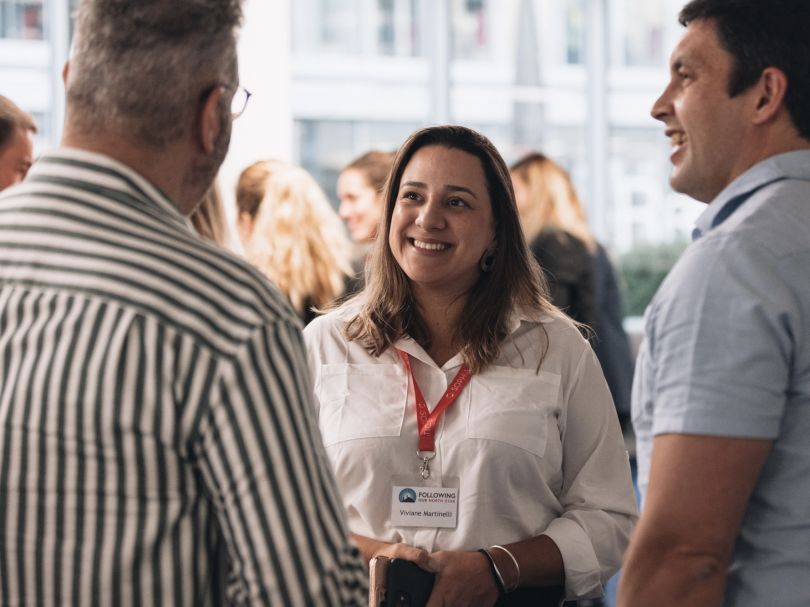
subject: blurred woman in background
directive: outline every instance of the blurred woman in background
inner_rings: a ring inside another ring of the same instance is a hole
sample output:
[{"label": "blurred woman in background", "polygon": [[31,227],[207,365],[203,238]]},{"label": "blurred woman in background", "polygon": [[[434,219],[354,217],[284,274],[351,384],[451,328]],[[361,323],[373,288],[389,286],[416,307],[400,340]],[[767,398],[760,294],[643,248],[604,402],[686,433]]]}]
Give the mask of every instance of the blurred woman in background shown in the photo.
[{"label": "blurred woman in background", "polygon": [[229,248],[230,242],[221,194],[218,181],[214,181],[200,204],[189,217],[193,227],[200,236],[219,245],[224,248]]},{"label": "blurred woman in background", "polygon": [[565,197],[570,197],[569,182],[561,177],[558,165],[540,153],[532,153],[513,165],[510,170],[522,226],[531,250],[547,275],[552,302],[575,320],[596,330],[596,312],[594,266],[589,249],[590,238],[589,232],[567,217],[561,217],[566,211],[557,207],[555,201]]},{"label": "blurred woman in background", "polygon": [[353,160],[341,171],[337,184],[339,203],[338,211],[341,219],[345,222],[353,242],[360,244],[368,244],[374,240],[381,219],[383,208],[382,192],[393,162],[394,155],[388,152],[372,150]]},{"label": "blurred woman in background", "polygon": [[350,244],[341,221],[314,179],[303,169],[276,161],[261,161],[250,166],[241,173],[237,188],[238,228],[246,258],[265,274],[286,296],[303,321],[307,323],[317,314],[316,310],[328,306],[344,293],[347,277],[351,274],[350,257]]},{"label": "blurred woman in background", "polygon": [[512,166],[511,171],[518,206],[524,231],[534,254],[550,278],[552,301],[565,310],[575,319],[590,326],[595,332],[593,345],[605,375],[618,413],[624,423],[628,418],[630,411],[630,396],[633,372],[633,361],[628,339],[623,327],[623,314],[621,297],[615,273],[605,248],[596,241],[588,226],[585,211],[569,174],[558,164],[543,154],[535,152],[528,155]]},{"label": "blurred woman in background", "polygon": [[355,246],[352,263],[353,271],[353,279],[347,289],[348,293],[355,293],[362,289],[365,279],[364,275],[365,263],[372,243],[376,236],[383,212],[383,190],[394,159],[393,153],[376,150],[372,150],[353,160],[340,173],[337,184],[339,203],[338,211],[341,219],[345,222]]}]

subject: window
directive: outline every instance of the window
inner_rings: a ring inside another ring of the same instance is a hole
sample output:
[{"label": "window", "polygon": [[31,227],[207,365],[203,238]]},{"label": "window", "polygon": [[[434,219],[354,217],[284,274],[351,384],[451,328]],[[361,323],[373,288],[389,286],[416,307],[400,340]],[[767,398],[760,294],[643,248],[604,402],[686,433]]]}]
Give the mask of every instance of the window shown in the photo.
[{"label": "window", "polygon": [[299,148],[296,155],[301,165],[311,173],[327,195],[333,205],[337,205],[336,184],[340,172],[345,165],[362,154],[373,149],[395,151],[405,140],[410,133],[418,128],[418,124],[386,122],[360,122],[333,120],[296,120],[296,138]]},{"label": "window", "polygon": [[487,0],[452,0],[451,9],[451,17],[453,37],[453,57],[460,59],[473,59],[485,57],[489,54],[488,9]]},{"label": "window", "polygon": [[583,4],[584,0],[566,0],[564,9],[565,29],[565,53],[566,63],[572,65],[584,64],[585,42],[585,8]]},{"label": "window", "polygon": [[420,52],[419,28],[419,0],[303,0],[293,3],[294,27],[293,43],[295,51],[321,54],[403,56],[417,56]]},{"label": "window", "polygon": [[360,41],[359,30],[360,23],[359,14],[359,3],[354,0],[320,0],[319,39],[319,46],[326,51],[357,52]]},{"label": "window", "polygon": [[40,40],[44,38],[43,15],[43,0],[0,0],[0,38],[25,39]]},{"label": "window", "polygon": [[611,6],[614,13],[613,18],[613,61],[615,65],[638,67],[660,66],[664,61],[664,38],[665,20],[669,15],[665,5],[665,0],[647,0],[641,3],[634,0],[614,0]]},{"label": "window", "polygon": [[417,33],[417,25],[418,13],[417,0],[378,0],[378,14],[377,37],[379,53],[383,55],[400,56],[415,56],[419,54],[419,47]]},{"label": "window", "polygon": [[[669,146],[661,127],[649,118],[649,108],[666,78],[664,38],[680,29],[668,0],[496,0],[447,0],[440,29],[452,32],[451,57],[447,78],[432,78],[431,66],[447,60],[443,48],[420,43],[418,33],[429,30],[439,12],[423,9],[437,6],[433,0],[297,0],[293,5],[299,29],[337,17],[339,10],[361,10],[347,28],[356,38],[355,55],[374,58],[367,73],[352,69],[354,57],[345,59],[347,82],[337,82],[339,57],[329,63],[331,69],[318,76],[309,64],[300,81],[318,93],[296,119],[296,159],[314,173],[326,191],[333,194],[336,175],[346,162],[371,148],[396,148],[414,128],[445,118],[478,129],[490,137],[509,164],[531,150],[544,151],[570,171],[597,237],[615,254],[624,254],[640,243],[667,243],[687,231],[700,207],[682,200],[669,189]],[[602,74],[607,86],[597,97],[603,111],[593,111],[589,88],[594,67],[588,63],[588,31],[592,26],[605,34],[610,54],[610,73]],[[405,62],[379,58],[419,53],[427,61]],[[351,94],[362,102],[336,104],[330,90],[345,100]],[[384,101],[375,105],[364,102],[376,94]],[[435,97],[448,104],[432,103]],[[317,6],[329,8],[319,14]],[[653,76],[660,69],[660,81]]]}]

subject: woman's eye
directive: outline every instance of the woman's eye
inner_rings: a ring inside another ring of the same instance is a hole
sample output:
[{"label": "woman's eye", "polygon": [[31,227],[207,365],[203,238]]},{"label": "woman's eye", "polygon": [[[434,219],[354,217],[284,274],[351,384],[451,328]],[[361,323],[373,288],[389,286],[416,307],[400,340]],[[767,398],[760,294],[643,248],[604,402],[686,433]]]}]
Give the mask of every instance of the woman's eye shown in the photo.
[{"label": "woman's eye", "polygon": [[450,206],[467,207],[469,206],[463,199],[459,198],[452,198],[447,201]]}]

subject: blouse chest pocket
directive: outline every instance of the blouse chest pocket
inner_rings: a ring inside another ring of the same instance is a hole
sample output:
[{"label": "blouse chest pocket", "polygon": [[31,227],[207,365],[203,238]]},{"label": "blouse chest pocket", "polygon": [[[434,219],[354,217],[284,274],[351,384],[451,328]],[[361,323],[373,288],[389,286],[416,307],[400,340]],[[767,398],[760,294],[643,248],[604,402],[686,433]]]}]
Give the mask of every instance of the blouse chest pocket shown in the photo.
[{"label": "blouse chest pocket", "polygon": [[315,390],[319,403],[319,424],[325,446],[353,439],[400,436],[407,398],[407,383],[403,370],[396,365],[380,364],[328,364],[322,366]]},{"label": "blouse chest pocket", "polygon": [[473,379],[467,427],[467,438],[494,440],[515,446],[540,457],[544,455],[548,438],[549,428],[556,428],[556,418],[559,413],[560,376],[552,373],[506,367],[491,367]]}]

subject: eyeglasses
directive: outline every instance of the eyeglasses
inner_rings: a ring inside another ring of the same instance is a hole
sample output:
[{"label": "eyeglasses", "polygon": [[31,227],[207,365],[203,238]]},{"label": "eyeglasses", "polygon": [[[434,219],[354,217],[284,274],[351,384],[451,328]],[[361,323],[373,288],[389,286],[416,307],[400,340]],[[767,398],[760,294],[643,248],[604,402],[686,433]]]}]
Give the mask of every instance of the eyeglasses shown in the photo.
[{"label": "eyeglasses", "polygon": [[230,89],[235,91],[231,103],[231,118],[234,120],[241,116],[245,110],[252,93],[240,85],[236,85],[235,90],[234,87],[225,86],[225,88]]},{"label": "eyeglasses", "polygon": [[240,85],[230,85],[222,83],[210,86],[202,92],[199,99],[201,104],[216,88],[221,87],[226,90],[232,90],[234,93],[231,102],[231,119],[234,120],[242,115],[246,108],[248,101],[252,95],[252,93]]}]

